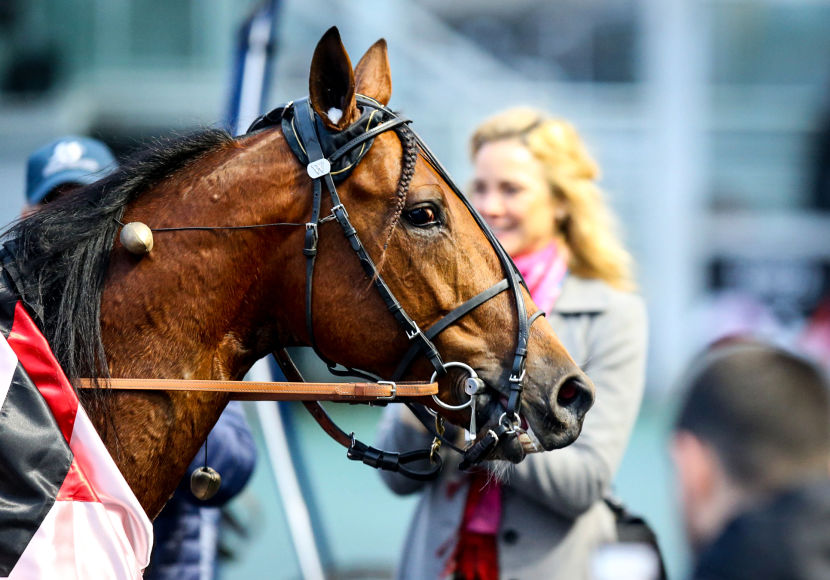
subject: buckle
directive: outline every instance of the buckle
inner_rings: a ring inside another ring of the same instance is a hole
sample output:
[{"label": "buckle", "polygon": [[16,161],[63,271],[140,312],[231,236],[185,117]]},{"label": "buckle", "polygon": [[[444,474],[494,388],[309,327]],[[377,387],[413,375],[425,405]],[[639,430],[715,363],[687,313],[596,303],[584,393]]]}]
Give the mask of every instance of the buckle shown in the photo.
[{"label": "buckle", "polygon": [[505,434],[515,434],[516,432],[521,430],[521,419],[516,411],[512,412],[513,418],[512,420],[507,416],[507,412],[502,413],[498,420],[498,424],[505,428]]},{"label": "buckle", "polygon": [[308,222],[305,225],[306,230],[305,245],[303,251],[304,255],[309,256],[313,256],[317,254],[318,236],[318,223]]},{"label": "buckle", "polygon": [[313,179],[317,179],[330,173],[331,165],[329,161],[325,158],[321,158],[307,165],[307,174]]},{"label": "buckle", "polygon": [[348,219],[349,217],[348,211],[342,203],[341,203],[332,207],[331,212],[331,214],[336,216],[336,211],[341,210],[342,211],[345,218]]},{"label": "buckle", "polygon": [[378,380],[380,381],[375,382],[379,385],[387,385],[391,386],[391,394],[388,396],[381,396],[375,397],[379,400],[385,400],[390,401],[396,399],[396,393],[397,387],[396,382],[392,381]]},{"label": "buckle", "polygon": [[420,329],[417,325],[417,324],[413,322],[414,329],[410,330],[405,330],[405,333],[408,339],[411,340],[413,339],[421,333]]},{"label": "buckle", "polygon": [[527,368],[523,369],[521,375],[517,377],[516,375],[511,373],[510,377],[509,377],[508,381],[512,383],[519,383],[523,382],[524,379],[526,374],[526,369]]}]

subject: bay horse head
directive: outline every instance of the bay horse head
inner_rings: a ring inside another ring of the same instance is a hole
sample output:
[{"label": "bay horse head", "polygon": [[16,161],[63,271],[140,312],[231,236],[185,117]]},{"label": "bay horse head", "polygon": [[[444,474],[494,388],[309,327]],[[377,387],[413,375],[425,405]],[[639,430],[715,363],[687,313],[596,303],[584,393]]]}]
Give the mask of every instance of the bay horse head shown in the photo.
[{"label": "bay horse head", "polygon": [[[483,380],[486,389],[476,414],[480,434],[500,428],[509,435],[526,423],[545,450],[572,443],[593,400],[593,386],[565,351],[548,323],[540,317],[512,262],[428,149],[400,117],[386,108],[391,95],[391,74],[384,40],[374,43],[354,69],[335,29],[330,29],[318,43],[311,65],[308,99],[283,107],[260,120],[247,135],[234,139],[222,131],[207,131],[140,154],[111,176],[28,217],[10,232],[19,239],[17,259],[28,280],[28,302],[41,310],[47,338],[69,377],[103,376],[154,378],[241,379],[255,361],[283,346],[313,345],[322,358],[384,378],[413,379],[439,378],[440,396],[423,402],[462,427],[470,425],[470,409],[462,407],[468,366]],[[93,404],[89,413],[135,493],[151,517],[160,510],[225,405],[227,394],[106,392],[105,413]],[[154,250],[140,259],[115,240],[121,223],[143,221],[156,232]],[[526,453],[516,436],[504,436],[489,457],[520,461]]]}]

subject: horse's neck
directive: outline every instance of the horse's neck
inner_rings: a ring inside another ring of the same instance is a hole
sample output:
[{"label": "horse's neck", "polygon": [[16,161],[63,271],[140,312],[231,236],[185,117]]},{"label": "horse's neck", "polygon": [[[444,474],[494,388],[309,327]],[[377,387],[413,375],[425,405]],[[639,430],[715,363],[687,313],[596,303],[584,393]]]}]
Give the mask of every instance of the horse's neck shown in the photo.
[{"label": "horse's neck", "polygon": [[[208,393],[167,393],[120,392],[111,394],[111,406],[107,417],[98,416],[96,424],[123,475],[150,517],[155,517],[185,474],[187,467],[227,403],[228,396]],[[192,343],[179,344],[180,351],[174,350],[170,342],[160,337],[158,345],[150,346],[139,364],[121,365],[124,358],[112,352],[111,376],[124,377],[223,379],[241,378],[224,370],[232,365],[211,356],[205,349],[194,348]],[[204,360],[209,360],[212,371],[206,371]],[[158,361],[158,366],[151,370],[153,361]],[[183,369],[194,369],[190,373]]]},{"label": "horse's neck", "polygon": [[227,401],[226,396],[202,393],[122,393],[112,394],[110,412],[116,425],[110,426],[103,417],[92,418],[121,472],[150,518],[154,519],[186,474],[188,464],[196,455],[199,447],[223,410]]},{"label": "horse's neck", "polygon": [[[279,321],[260,308],[263,279],[270,280],[262,265],[263,255],[279,259],[278,250],[259,246],[285,234],[275,231],[263,234],[228,232],[182,232],[157,234],[152,254],[140,260],[115,250],[101,304],[102,330],[112,377],[216,379],[240,379],[267,346],[283,339]],[[120,393],[112,395],[111,417],[93,419],[126,479],[149,515],[154,517],[175,489],[187,467],[227,403],[228,396],[199,393]],[[196,176],[188,191],[181,191],[183,182],[162,185],[155,197],[137,202],[124,217],[144,221],[155,227],[238,225],[256,221],[256,198],[241,187],[273,185],[278,178],[265,171],[278,172],[281,159],[270,159],[261,141],[229,155],[249,155],[249,181],[242,184],[239,165],[228,158],[211,160],[217,170]],[[187,212],[177,208],[176,203],[187,203]],[[249,199],[229,199],[239,195],[250,194]],[[257,162],[264,168],[257,174]]]},{"label": "horse's neck", "polygon": [[[97,425],[126,480],[149,515],[155,517],[185,474],[188,465],[226,405],[228,396],[203,393],[137,393],[113,393],[111,414],[113,425],[108,425],[100,418]],[[158,344],[148,348],[140,364],[120,364],[124,359],[113,352],[112,376],[133,377],[215,379],[225,380],[239,378],[242,371],[233,370],[239,365],[221,357],[219,352],[210,353],[206,348],[196,348],[191,341],[182,341],[176,351],[168,338],[159,336]],[[157,366],[153,369],[151,361],[157,361]]]}]

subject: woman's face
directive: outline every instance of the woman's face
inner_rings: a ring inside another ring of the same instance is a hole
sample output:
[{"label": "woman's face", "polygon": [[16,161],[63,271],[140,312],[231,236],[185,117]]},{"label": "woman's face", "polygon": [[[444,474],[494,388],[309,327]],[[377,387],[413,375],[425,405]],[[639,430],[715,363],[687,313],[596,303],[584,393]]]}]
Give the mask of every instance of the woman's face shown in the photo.
[{"label": "woman's face", "polygon": [[481,147],[474,159],[474,174],[470,195],[473,204],[490,226],[508,253],[513,256],[529,253],[542,248],[555,238],[554,226],[557,207],[557,203],[545,178],[543,166],[524,145],[515,139],[491,141]]}]

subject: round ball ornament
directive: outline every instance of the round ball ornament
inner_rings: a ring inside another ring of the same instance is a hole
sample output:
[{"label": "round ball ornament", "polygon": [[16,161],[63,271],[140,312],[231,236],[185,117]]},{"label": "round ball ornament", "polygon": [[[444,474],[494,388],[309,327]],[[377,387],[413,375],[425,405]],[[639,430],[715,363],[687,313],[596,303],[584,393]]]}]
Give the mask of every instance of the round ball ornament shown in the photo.
[{"label": "round ball ornament", "polygon": [[141,222],[131,222],[124,225],[120,234],[120,240],[125,249],[131,253],[139,256],[147,254],[152,250],[154,244],[152,231],[147,225]]},{"label": "round ball ornament", "polygon": [[215,470],[207,465],[194,470],[191,475],[190,484],[191,490],[194,496],[203,501],[209,500],[219,491],[221,484],[221,475]]}]

